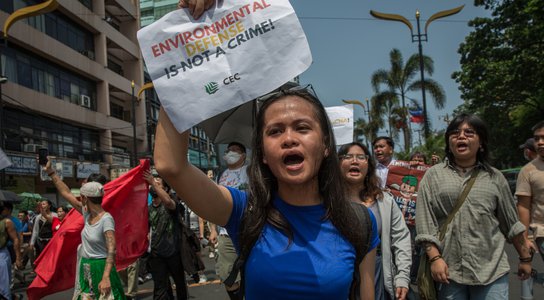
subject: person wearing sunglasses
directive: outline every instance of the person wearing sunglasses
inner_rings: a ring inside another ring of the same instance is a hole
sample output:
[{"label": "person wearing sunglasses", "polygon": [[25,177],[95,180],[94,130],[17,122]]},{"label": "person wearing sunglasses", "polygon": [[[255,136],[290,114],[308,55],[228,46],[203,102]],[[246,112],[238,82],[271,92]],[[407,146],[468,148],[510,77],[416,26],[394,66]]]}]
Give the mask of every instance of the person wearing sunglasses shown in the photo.
[{"label": "person wearing sunglasses", "polygon": [[[531,255],[524,238],[525,226],[519,221],[514,200],[505,177],[488,163],[489,151],[487,126],[478,116],[466,114],[460,114],[451,121],[445,132],[446,145],[445,149],[446,157],[445,161],[434,166],[426,172],[420,184],[417,201],[416,214],[417,243],[422,244],[426,254],[420,259],[428,259],[433,280],[438,284],[438,299],[508,299],[508,274],[510,269],[505,248],[506,241],[512,241],[519,255],[518,276],[523,280],[529,278],[531,271]],[[440,227],[451,219],[445,229]],[[456,203],[460,203],[460,208],[455,211]]]},{"label": "person wearing sunglasses", "polygon": [[371,157],[367,147],[357,142],[353,142],[342,146],[338,152],[340,160],[341,175],[347,184],[348,195],[351,200],[366,206],[371,210],[378,222],[378,231],[381,243],[377,250],[375,266],[375,299],[397,299],[401,300],[406,299],[410,281],[410,270],[412,262],[410,233],[399,208],[395,202],[391,194],[382,191],[380,187],[379,178],[376,173],[376,163]]},{"label": "person wearing sunglasses", "polygon": [[[157,170],[173,187],[192,210],[205,219],[226,228],[240,256],[238,263],[242,272],[241,291],[247,300],[258,299],[346,299],[358,296],[362,299],[374,299],[374,266],[376,247],[380,241],[377,235],[375,217],[369,218],[374,226],[363,227],[363,223],[355,211],[345,193],[331,125],[323,106],[309,88],[298,87],[290,90],[282,90],[264,100],[256,118],[251,147],[252,151],[251,162],[248,167],[249,189],[245,191],[219,185],[208,179],[205,174],[188,162],[187,157],[189,132],[178,133],[162,107],[156,133],[154,159]],[[360,285],[359,289],[351,289],[352,281]]]}]

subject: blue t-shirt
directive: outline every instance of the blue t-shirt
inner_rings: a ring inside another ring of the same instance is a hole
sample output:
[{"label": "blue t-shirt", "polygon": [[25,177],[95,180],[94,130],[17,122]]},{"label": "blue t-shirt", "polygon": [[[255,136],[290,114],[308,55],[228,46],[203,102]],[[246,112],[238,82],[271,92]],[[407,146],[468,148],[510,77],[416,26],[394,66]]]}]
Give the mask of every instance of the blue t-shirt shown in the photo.
[{"label": "blue t-shirt", "polygon": [[[325,208],[322,204],[310,206],[292,206],[276,196],[273,203],[290,225],[293,232],[293,241],[289,245],[289,237],[269,224],[265,225],[261,236],[254,246],[247,260],[245,270],[245,295],[247,299],[348,299],[350,285],[352,281],[356,254],[354,247],[332,224],[330,220],[322,220],[325,213]],[[235,246],[238,250],[239,237],[238,232],[244,210],[247,203],[247,194],[236,189],[229,188],[233,199],[233,210],[226,227]],[[373,228],[369,252],[379,244],[376,221],[374,216],[370,214]]]}]

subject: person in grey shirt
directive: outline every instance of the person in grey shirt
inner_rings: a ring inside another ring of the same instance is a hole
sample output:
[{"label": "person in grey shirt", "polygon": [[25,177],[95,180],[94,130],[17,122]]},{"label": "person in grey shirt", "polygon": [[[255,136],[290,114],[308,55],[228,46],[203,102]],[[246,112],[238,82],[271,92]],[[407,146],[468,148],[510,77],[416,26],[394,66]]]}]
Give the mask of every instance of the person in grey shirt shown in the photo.
[{"label": "person in grey shirt", "polygon": [[[438,283],[437,289],[438,299],[508,299],[508,273],[510,269],[505,248],[506,240],[512,241],[520,257],[518,273],[521,280],[529,278],[531,270],[529,250],[526,246],[524,236],[525,226],[519,221],[514,201],[507,182],[503,175],[488,163],[489,150],[486,124],[475,115],[461,114],[450,123],[445,133],[446,145],[445,151],[447,156],[445,162],[436,165],[427,171],[422,180],[418,193],[416,212],[417,243],[423,244],[427,256],[420,259],[430,259],[432,278]],[[439,241],[439,228],[445,222],[452,211],[460,194],[473,172],[477,172],[476,180],[465,201],[447,228],[444,239]]]}]

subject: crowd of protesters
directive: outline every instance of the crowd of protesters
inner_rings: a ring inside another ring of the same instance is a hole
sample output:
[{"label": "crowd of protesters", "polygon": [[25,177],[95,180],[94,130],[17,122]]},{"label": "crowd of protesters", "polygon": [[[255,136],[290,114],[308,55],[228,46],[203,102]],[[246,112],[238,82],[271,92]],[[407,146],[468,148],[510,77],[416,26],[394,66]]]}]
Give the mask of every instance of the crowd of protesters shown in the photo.
[{"label": "crowd of protesters", "polygon": [[[417,259],[430,259],[432,275],[436,282],[439,299],[507,299],[509,267],[505,250],[506,241],[512,241],[520,258],[518,269],[520,279],[527,279],[531,273],[532,253],[544,253],[544,226],[541,196],[544,190],[544,121],[535,125],[532,138],[521,147],[526,152],[527,148],[536,154],[520,172],[516,192],[517,204],[502,174],[490,165],[486,123],[474,115],[461,114],[451,122],[445,132],[446,156],[425,172],[417,190],[416,229],[404,218],[387,185],[390,166],[395,164],[393,140],[382,136],[375,140],[371,151],[358,142],[344,145],[338,149],[338,178],[344,181],[347,199],[368,207],[376,242],[371,242],[373,262],[361,265],[362,299],[406,299],[416,283]],[[144,178],[150,187],[149,223],[151,247],[144,267],[152,276],[155,299],[173,299],[172,286],[178,299],[187,299],[187,277],[199,283],[205,283],[204,267],[201,241],[205,240],[215,261],[217,274],[231,299],[241,299],[241,294],[260,295],[263,283],[247,276],[256,276],[237,272],[237,258],[241,252],[240,237],[228,235],[241,229],[242,224],[230,224],[231,217],[218,219],[204,210],[205,220],[196,215],[200,208],[191,202],[192,193],[172,192],[164,179],[147,171]],[[73,207],[86,216],[77,281],[77,293],[92,297],[93,293],[111,293],[115,299],[124,299],[123,285],[112,262],[116,244],[112,238],[115,227],[113,218],[101,208],[102,187],[107,181],[103,175],[94,174],[81,185],[79,200],[56,174],[49,163],[44,167],[62,197],[67,200],[71,207],[60,206],[54,211],[49,200],[38,202],[36,212],[21,211],[14,218],[12,202],[3,203],[0,226],[6,237],[0,236],[0,256],[6,265],[0,275],[7,282],[12,282],[11,263],[22,269],[37,257],[62,225],[66,213]],[[227,168],[214,178],[196,170],[209,182],[231,187],[226,191],[237,199],[258,182],[251,182],[251,177],[261,173],[246,163],[247,147],[232,141],[223,155]],[[440,228],[451,215],[459,195],[472,177],[476,178],[462,205],[442,234]],[[273,101],[300,104],[299,96],[314,99],[311,93],[286,90]],[[287,214],[288,224],[300,224],[289,210],[300,206],[283,202],[280,197],[272,201],[280,207],[279,215]],[[426,159],[422,153],[414,153],[410,158],[410,167],[425,165]],[[293,150],[286,167],[311,158]],[[299,229],[293,227],[295,236],[287,237],[285,246],[298,247]],[[9,295],[9,285],[0,286],[1,295]],[[273,215],[266,218],[265,229],[275,222]],[[291,286],[284,280],[281,284],[288,288],[305,291],[299,286]],[[244,209],[231,206],[232,211],[244,216]],[[273,172],[288,178],[289,174],[280,169]],[[282,254],[286,247],[267,249]],[[289,137],[295,149],[301,142]],[[226,197],[220,188],[221,195],[203,195],[207,197]],[[135,298],[136,293],[127,291],[127,298]],[[290,266],[298,272],[307,266]],[[373,286],[369,286],[363,279],[371,278]],[[252,162],[256,163],[258,153],[253,152]],[[277,166],[271,165],[265,172],[272,172]],[[266,246],[257,244],[244,251]],[[279,233],[268,233],[268,240]],[[262,116],[261,121],[276,117]],[[288,272],[287,264],[281,272]],[[268,156],[262,162],[274,158]],[[215,225],[214,221],[227,227]],[[181,192],[183,185],[177,185]]]},{"label": "crowd of protesters", "polygon": [[[344,145],[337,150],[331,124],[323,106],[311,87],[298,87],[278,90],[264,99],[257,113],[249,156],[245,145],[235,141],[229,143],[223,158],[228,166],[216,179],[191,165],[187,160],[189,132],[178,133],[162,107],[156,133],[154,161],[158,174],[144,173],[151,200],[148,206],[149,250],[143,257],[135,262],[126,277],[136,279],[141,267],[152,275],[154,299],[174,299],[188,299],[187,276],[198,283],[205,283],[202,243],[210,247],[209,258],[216,258],[216,271],[230,299],[407,299],[417,279],[419,260],[428,261],[439,299],[508,299],[510,267],[505,249],[506,242],[512,242],[519,257],[517,272],[520,279],[526,281],[531,275],[533,253],[538,252],[544,257],[544,120],[533,127],[532,137],[522,147],[529,162],[520,172],[514,198],[505,177],[489,163],[489,139],[487,125],[476,115],[459,114],[449,123],[445,133],[445,158],[432,154],[429,163],[422,152],[413,152],[406,167],[425,171],[421,178],[406,175],[397,187],[391,184],[392,169],[402,163],[395,159],[393,139],[384,135],[372,141],[372,150],[357,142]],[[95,173],[82,183],[79,197],[73,194],[48,162],[43,168],[60,194],[84,219],[81,247],[78,252],[74,297],[78,299],[123,299],[136,297],[136,288],[129,287],[126,293],[115,265],[116,251],[115,220],[102,206],[107,178]],[[54,210],[49,200],[39,202],[34,218],[23,210],[14,218],[12,203],[0,203],[0,298],[12,299],[10,288],[13,267],[20,269],[40,255],[61,227],[70,208],[61,206]],[[215,2],[210,0],[180,2],[181,7],[188,7],[195,18]],[[400,202],[392,195],[392,188],[405,193],[407,202]]]}]

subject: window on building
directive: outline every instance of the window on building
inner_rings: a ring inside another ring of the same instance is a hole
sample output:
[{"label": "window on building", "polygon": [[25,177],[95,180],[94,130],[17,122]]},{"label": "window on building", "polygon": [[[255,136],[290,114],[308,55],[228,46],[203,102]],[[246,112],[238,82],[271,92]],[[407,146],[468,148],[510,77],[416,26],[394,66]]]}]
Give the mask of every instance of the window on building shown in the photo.
[{"label": "window on building", "polygon": [[82,156],[84,160],[93,161],[102,160],[100,152],[97,152],[97,145],[99,145],[99,132],[85,128],[78,127],[58,120],[38,115],[32,115],[17,109],[9,108],[5,108],[4,114],[5,120],[4,127],[4,133],[7,137],[6,150],[24,152],[26,144],[36,144],[48,148],[50,155],[61,157],[80,159]]},{"label": "window on building", "polygon": [[84,78],[32,54],[28,53],[24,50],[12,45],[7,48],[0,44],[0,55],[3,67],[5,66],[4,72],[9,80],[18,84],[37,91],[78,105],[82,104],[81,99],[83,95],[88,96],[91,100],[89,108],[96,111],[96,86],[95,82]]}]

